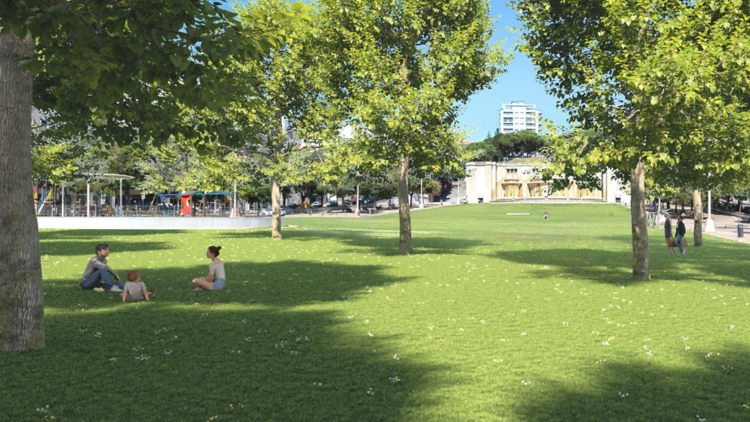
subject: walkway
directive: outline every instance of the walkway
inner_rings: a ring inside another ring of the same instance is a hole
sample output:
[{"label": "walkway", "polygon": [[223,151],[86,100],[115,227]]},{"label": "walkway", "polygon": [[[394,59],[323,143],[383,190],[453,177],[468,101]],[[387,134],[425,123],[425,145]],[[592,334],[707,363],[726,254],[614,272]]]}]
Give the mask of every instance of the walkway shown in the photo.
[{"label": "walkway", "polygon": [[[750,244],[750,221],[747,214],[741,214],[742,218],[733,215],[721,210],[717,212],[712,213],[712,217],[714,221],[715,232],[711,233],[705,232],[704,226],[704,234],[716,236],[732,240],[738,240],[737,235],[737,228],[738,224],[743,224],[745,229],[745,237],[739,239],[740,242]],[[694,219],[686,217],[684,221],[687,230],[693,231],[694,227]],[[682,210],[671,209],[670,215],[672,216],[673,223],[676,228],[676,213]],[[704,213],[704,217],[707,218],[707,213]]]}]

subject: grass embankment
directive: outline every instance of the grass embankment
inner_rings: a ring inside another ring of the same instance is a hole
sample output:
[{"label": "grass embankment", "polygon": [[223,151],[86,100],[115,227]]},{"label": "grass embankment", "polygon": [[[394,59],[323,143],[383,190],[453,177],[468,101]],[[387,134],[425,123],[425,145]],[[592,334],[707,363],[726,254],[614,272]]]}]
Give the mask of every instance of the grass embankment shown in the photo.
[{"label": "grass embankment", "polygon": [[[122,421],[137,420],[218,420],[339,421],[371,420],[394,421],[673,421],[742,421],[750,419],[750,291],[747,272],[748,246],[706,236],[704,248],[690,248],[686,256],[667,254],[660,230],[651,234],[652,282],[630,280],[631,248],[628,210],[613,205],[548,205],[551,221],[542,222],[542,205],[484,205],[441,208],[413,213],[415,255],[396,256],[398,223],[395,215],[359,219],[291,218],[282,242],[273,242],[267,232],[138,232],[46,231],[41,233],[47,348],[39,351],[0,354],[0,407],[4,420]],[[128,269],[137,269],[156,296],[150,303],[120,303],[116,294],[81,291],[77,283],[96,242],[111,243],[110,263],[123,277]],[[221,244],[229,278],[225,291],[194,293],[189,279],[207,273],[206,246]],[[507,212],[529,212],[532,216],[507,216]]]}]

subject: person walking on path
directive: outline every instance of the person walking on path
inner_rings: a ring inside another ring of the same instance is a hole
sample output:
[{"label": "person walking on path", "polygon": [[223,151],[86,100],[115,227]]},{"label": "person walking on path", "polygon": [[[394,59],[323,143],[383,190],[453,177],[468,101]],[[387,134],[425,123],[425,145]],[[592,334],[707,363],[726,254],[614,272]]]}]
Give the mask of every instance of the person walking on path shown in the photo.
[{"label": "person walking on path", "polygon": [[680,250],[680,255],[685,255],[687,249],[682,247],[682,240],[684,237],[686,232],[686,228],[683,220],[683,216],[679,214],[678,219],[677,230],[676,228],[677,235],[675,239],[675,242]]},{"label": "person walking on path", "polygon": [[226,278],[223,260],[218,258],[219,252],[222,246],[209,246],[205,256],[213,261],[209,265],[209,273],[207,277],[195,278],[192,281],[195,287],[195,290],[220,290],[224,288],[226,283]]},{"label": "person walking on path", "polygon": [[[96,255],[90,259],[83,274],[82,278],[79,284],[83,290],[91,290],[100,291],[109,290],[115,292],[121,292],[124,285],[115,271],[107,265],[107,258],[109,254],[109,245],[101,243],[95,246]],[[113,281],[113,276],[118,282]]]},{"label": "person walking on path", "polygon": [[665,235],[668,251],[671,251],[673,253],[677,253],[674,247],[675,241],[672,234],[672,225],[671,220],[668,213],[666,212],[663,214],[664,218],[664,227]]}]

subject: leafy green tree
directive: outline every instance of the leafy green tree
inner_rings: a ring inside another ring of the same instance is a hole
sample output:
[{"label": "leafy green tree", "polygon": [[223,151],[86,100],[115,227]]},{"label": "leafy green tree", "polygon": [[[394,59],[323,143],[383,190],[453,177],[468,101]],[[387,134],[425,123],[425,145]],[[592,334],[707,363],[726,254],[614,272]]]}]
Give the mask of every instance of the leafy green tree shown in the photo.
[{"label": "leafy green tree", "polygon": [[341,94],[335,98],[348,98],[352,125],[355,129],[358,153],[374,160],[399,163],[400,240],[399,253],[410,254],[412,250],[410,213],[408,203],[408,178],[410,166],[427,167],[436,172],[446,167],[457,166],[458,142],[464,136],[454,128],[460,105],[466,103],[472,93],[487,87],[502,71],[508,59],[499,46],[488,43],[493,31],[493,22],[489,15],[489,6],[485,0],[448,0],[437,5],[433,1],[415,0],[373,2],[364,0],[320,0],[324,35],[330,47],[325,54],[338,60],[330,78]]},{"label": "leafy green tree", "polygon": [[51,119],[73,133],[85,132],[92,122],[96,125],[98,134],[120,140],[131,138],[137,126],[142,135],[166,140],[168,134],[185,129],[175,121],[177,104],[218,110],[225,102],[235,82],[223,64],[229,57],[253,57],[283,37],[283,28],[267,26],[261,20],[249,31],[240,26],[232,14],[209,0],[177,0],[155,4],[149,0],[93,2],[53,0],[10,0],[0,2],[0,111],[0,167],[5,170],[0,175],[0,215],[4,235],[0,243],[0,268],[5,276],[0,283],[0,350],[6,351],[44,348],[42,285],[36,217],[31,213],[33,201],[28,184],[32,172],[30,140],[31,107],[50,112]]},{"label": "leafy green tree", "polygon": [[[242,144],[236,150],[239,154],[258,156],[264,159],[263,171],[271,180],[272,224],[272,239],[281,241],[281,187],[300,183],[310,178],[307,172],[316,161],[309,156],[316,153],[318,148],[309,137],[324,122],[334,120],[321,118],[320,113],[332,110],[320,102],[318,78],[315,63],[318,58],[314,47],[316,40],[315,14],[310,13],[303,19],[296,20],[286,26],[288,37],[272,49],[262,55],[260,60],[232,60],[227,65],[241,84],[253,86],[257,93],[257,97],[242,95],[231,98],[227,120],[242,136]],[[287,3],[281,0],[259,0],[237,8],[244,26],[252,28],[258,19],[265,21],[269,26],[278,25],[297,10],[298,5]]]},{"label": "leafy green tree", "polygon": [[475,154],[474,160],[479,161],[486,161],[499,162],[526,154],[539,153],[549,146],[549,140],[546,138],[532,131],[527,130],[502,134],[498,129],[493,136],[489,134],[484,140],[467,146],[466,150]]},{"label": "leafy green tree", "polygon": [[[524,44],[521,48],[539,69],[539,77],[580,126],[569,136],[556,138],[553,145],[555,157],[547,175],[554,173],[572,177],[582,183],[595,183],[595,177],[609,166],[621,180],[630,180],[633,260],[633,278],[643,280],[650,279],[644,187],[646,168],[675,167],[686,157],[691,157],[688,166],[706,171],[712,162],[720,167],[714,174],[743,163],[748,151],[748,51],[750,44],[747,28],[748,4],[732,0],[701,0],[690,2],[667,0],[615,0],[604,3],[575,0],[518,0],[513,2],[523,26]],[[553,180],[556,187],[569,183],[567,176]],[[588,136],[579,129],[592,129],[596,135]],[[679,179],[680,186],[692,184],[693,180]]]}]

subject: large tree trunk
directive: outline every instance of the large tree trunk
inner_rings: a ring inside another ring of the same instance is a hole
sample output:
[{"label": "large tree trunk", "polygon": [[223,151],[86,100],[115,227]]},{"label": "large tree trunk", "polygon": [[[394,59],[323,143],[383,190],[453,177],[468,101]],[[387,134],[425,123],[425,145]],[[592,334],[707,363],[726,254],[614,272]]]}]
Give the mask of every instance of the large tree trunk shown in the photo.
[{"label": "large tree trunk", "polygon": [[702,239],[703,223],[703,212],[701,192],[698,188],[693,191],[694,219],[694,246],[699,247],[703,245]]},{"label": "large tree trunk", "polygon": [[631,214],[632,236],[633,262],[633,278],[636,280],[650,280],[648,238],[648,233],[645,209],[645,173],[643,161],[639,161],[635,169],[632,174],[631,187]]},{"label": "large tree trunk", "polygon": [[399,203],[399,217],[400,227],[399,254],[411,254],[413,251],[411,237],[411,227],[409,201],[408,177],[409,165],[409,157],[401,157],[399,160],[398,189]]},{"label": "large tree trunk", "polygon": [[11,30],[0,37],[0,199],[0,298],[0,351],[19,351],[45,347],[43,316],[42,281],[37,219],[33,211],[34,203],[32,185],[31,138],[32,74],[21,71],[18,59],[33,54],[34,42],[30,34],[20,40]]}]

